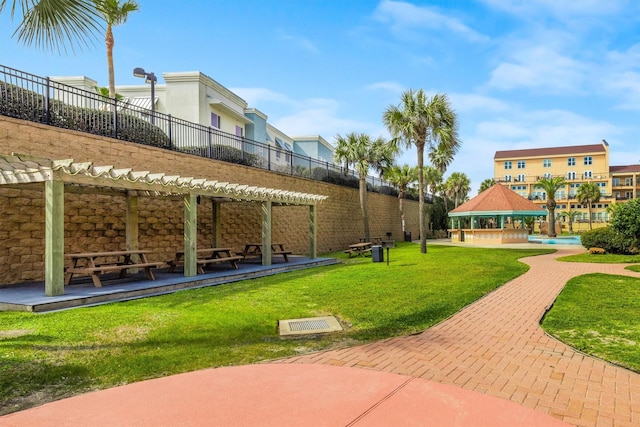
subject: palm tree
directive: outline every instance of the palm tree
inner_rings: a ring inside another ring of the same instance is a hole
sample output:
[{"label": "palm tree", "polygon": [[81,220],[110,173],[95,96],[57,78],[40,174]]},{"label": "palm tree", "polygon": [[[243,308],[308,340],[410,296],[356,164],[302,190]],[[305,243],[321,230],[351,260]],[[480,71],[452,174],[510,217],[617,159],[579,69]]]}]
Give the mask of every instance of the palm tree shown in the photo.
[{"label": "palm tree", "polygon": [[399,209],[401,217],[403,235],[405,231],[405,223],[403,205],[403,200],[405,197],[408,187],[416,181],[418,177],[417,168],[404,164],[402,167],[394,165],[384,171],[383,177],[392,184],[397,186],[399,191],[398,197],[399,199]]},{"label": "palm tree", "polygon": [[104,20],[106,24],[105,40],[106,44],[107,59],[108,67],[109,95],[112,99],[116,97],[115,84],[115,77],[113,59],[113,49],[115,42],[113,34],[112,27],[125,23],[130,12],[137,11],[139,7],[135,0],[127,0],[122,3],[117,0],[95,0],[96,7]]},{"label": "palm tree", "polygon": [[466,174],[459,172],[453,172],[446,181],[445,184],[447,191],[451,197],[453,197],[455,201],[455,207],[457,208],[460,201],[464,201],[467,197],[470,190],[470,181]]},{"label": "palm tree", "polygon": [[495,185],[496,181],[492,178],[488,178],[484,180],[483,180],[480,186],[478,193],[479,194],[484,191]]},{"label": "palm tree", "polygon": [[423,168],[425,188],[425,193],[428,189],[434,197],[438,190],[439,185],[441,184],[443,179],[442,174],[440,170],[433,166],[424,166]]},{"label": "palm tree", "polygon": [[564,211],[559,214],[568,220],[569,233],[574,235],[573,224],[574,220],[575,221],[576,217],[580,215],[580,211],[575,211],[567,210],[569,211]]},{"label": "palm tree", "polygon": [[[433,166],[439,170],[442,179],[448,167],[452,162],[459,148],[459,145],[454,147],[450,147],[440,143],[436,149],[428,153],[429,158]],[[448,211],[448,200],[446,191],[441,192],[443,199],[445,211],[445,215]]]},{"label": "palm tree", "polygon": [[414,91],[410,89],[402,93],[400,106],[391,105],[384,111],[383,122],[393,137],[392,144],[408,147],[415,145],[417,150],[417,157],[419,196],[419,222],[421,243],[420,247],[421,253],[427,253],[426,240],[426,226],[424,218],[424,153],[425,147],[430,153],[440,147],[451,147],[451,152],[456,152],[461,143],[458,137],[457,128],[457,116],[451,107],[447,96],[442,94],[435,94],[430,100],[423,90]]},{"label": "palm tree", "polygon": [[370,240],[370,236],[366,196],[366,179],[371,167],[380,173],[392,163],[394,157],[397,152],[394,146],[389,144],[384,138],[378,138],[373,141],[369,135],[353,132],[343,137],[339,135],[335,136],[336,142],[336,148],[334,154],[336,161],[343,162],[348,166],[354,166],[359,176],[359,183],[360,201],[364,225],[364,236],[367,242]]},{"label": "palm tree", "polygon": [[590,231],[592,228],[592,204],[596,203],[600,200],[601,194],[600,190],[596,184],[592,182],[588,182],[580,185],[576,193],[577,200],[582,204],[586,204],[588,208],[589,216],[589,225]]},{"label": "palm tree", "polygon": [[0,14],[9,5],[12,20],[17,13],[22,14],[22,20],[18,27],[13,34],[22,44],[39,48],[68,52],[68,47],[72,52],[77,47],[88,46],[92,40],[101,30],[100,17],[94,0],[0,0]]},{"label": "palm tree", "polygon": [[536,185],[546,192],[547,196],[548,224],[549,224],[548,237],[556,237],[555,224],[555,206],[556,208],[555,194],[557,190],[566,184],[566,180],[561,176],[555,176],[557,177],[544,178],[538,181]]}]

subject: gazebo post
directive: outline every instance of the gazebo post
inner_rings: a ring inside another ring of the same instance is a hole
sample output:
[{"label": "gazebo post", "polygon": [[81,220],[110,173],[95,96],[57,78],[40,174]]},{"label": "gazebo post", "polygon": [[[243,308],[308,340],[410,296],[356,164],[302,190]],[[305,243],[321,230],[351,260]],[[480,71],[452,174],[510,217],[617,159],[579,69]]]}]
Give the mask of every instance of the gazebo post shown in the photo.
[{"label": "gazebo post", "polygon": [[213,228],[212,233],[212,247],[219,247],[221,244],[221,203],[216,201],[215,199],[211,199],[212,203],[212,224]]},{"label": "gazebo post", "polygon": [[184,277],[191,277],[197,275],[197,255],[196,251],[197,247],[197,194],[189,193],[184,195]]},{"label": "gazebo post", "polygon": [[271,229],[272,223],[272,202],[269,200],[262,202],[261,207],[262,205],[262,265],[265,266],[271,265],[272,257],[271,245],[272,241],[272,233]]}]

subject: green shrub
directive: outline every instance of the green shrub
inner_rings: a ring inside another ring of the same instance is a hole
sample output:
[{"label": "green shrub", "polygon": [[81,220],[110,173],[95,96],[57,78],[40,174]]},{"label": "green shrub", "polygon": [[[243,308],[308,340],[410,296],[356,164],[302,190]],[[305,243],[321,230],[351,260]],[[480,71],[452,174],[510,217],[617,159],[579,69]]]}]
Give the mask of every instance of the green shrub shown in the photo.
[{"label": "green shrub", "polygon": [[624,254],[632,253],[635,247],[634,240],[627,237],[610,227],[602,227],[582,233],[581,236],[581,243],[587,249],[595,247],[604,249],[607,253]]}]

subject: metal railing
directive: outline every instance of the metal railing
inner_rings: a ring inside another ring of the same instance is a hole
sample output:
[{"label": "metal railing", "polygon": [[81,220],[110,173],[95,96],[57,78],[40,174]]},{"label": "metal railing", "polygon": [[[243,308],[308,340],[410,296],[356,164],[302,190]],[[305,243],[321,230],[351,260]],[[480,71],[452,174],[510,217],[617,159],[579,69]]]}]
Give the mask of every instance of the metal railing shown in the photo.
[{"label": "metal railing", "polygon": [[[184,120],[137,106],[121,100],[114,99],[38,76],[0,65],[0,115],[12,117],[49,125],[195,155],[207,158],[254,167],[280,173],[358,188],[358,172],[328,162],[297,154],[281,148],[223,132],[217,129]],[[397,196],[397,187],[377,177],[367,176],[367,190]]]}]

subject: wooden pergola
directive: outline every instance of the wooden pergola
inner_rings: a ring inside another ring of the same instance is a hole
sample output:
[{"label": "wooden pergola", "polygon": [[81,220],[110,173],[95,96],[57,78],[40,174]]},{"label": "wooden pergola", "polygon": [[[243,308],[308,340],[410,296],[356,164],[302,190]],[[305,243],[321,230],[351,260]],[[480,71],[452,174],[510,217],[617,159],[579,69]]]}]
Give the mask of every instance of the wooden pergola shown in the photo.
[{"label": "wooden pergola", "polygon": [[196,276],[197,222],[197,197],[208,197],[214,200],[214,221],[217,231],[220,219],[219,201],[242,201],[261,204],[262,224],[263,265],[271,265],[271,242],[272,206],[281,205],[309,206],[309,233],[310,237],[309,254],[312,259],[317,256],[317,207],[327,196],[310,194],[189,177],[106,166],[97,166],[90,162],[76,162],[72,159],[55,160],[14,153],[10,155],[0,155],[0,185],[21,189],[43,189],[45,201],[45,295],[50,296],[64,295],[64,193],[102,193],[126,195],[126,250],[138,250],[138,200],[139,196],[182,198],[184,205],[184,276]]}]

